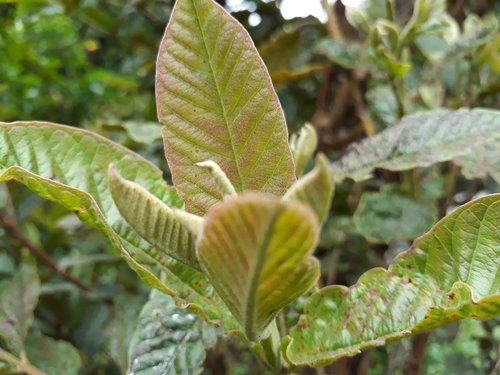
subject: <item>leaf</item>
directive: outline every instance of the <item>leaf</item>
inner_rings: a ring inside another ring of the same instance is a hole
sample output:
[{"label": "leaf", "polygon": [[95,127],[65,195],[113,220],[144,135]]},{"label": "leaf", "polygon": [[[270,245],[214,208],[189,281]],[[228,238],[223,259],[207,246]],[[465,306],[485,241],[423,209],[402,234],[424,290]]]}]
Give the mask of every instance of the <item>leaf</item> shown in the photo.
[{"label": "leaf", "polygon": [[126,121],[120,124],[126,131],[129,137],[135,142],[144,144],[148,145],[157,141],[161,141],[161,125],[157,123],[153,122],[144,122]]},{"label": "leaf", "polygon": [[284,200],[300,202],[313,210],[317,217],[319,223],[322,224],[328,215],[330,208],[334,192],[334,186],[333,179],[330,172],[328,159],[323,154],[319,154],[316,159],[316,164],[313,170],[295,182],[283,198]]},{"label": "leaf", "polygon": [[363,236],[372,243],[388,243],[392,240],[396,239],[403,240],[411,240],[426,232],[436,222],[437,210],[433,201],[421,200],[417,200],[404,194],[394,185],[385,185],[380,192],[367,192],[363,194],[353,217],[356,227]]},{"label": "leaf", "polygon": [[319,263],[311,255],[318,240],[319,226],[313,213],[304,206],[290,202],[285,202],[267,194],[247,193],[234,198],[228,199],[210,210],[206,216],[204,228],[198,243],[198,259],[205,274],[240,324],[249,340],[256,340],[280,310],[283,307],[307,291],[316,283],[319,276]]},{"label": "leaf", "polygon": [[352,146],[340,160],[332,164],[334,177],[337,182],[349,177],[358,182],[369,178],[375,168],[381,168],[396,171],[428,166],[438,162],[451,160],[478,152],[487,143],[500,139],[500,111],[478,108],[473,110],[461,109],[456,111],[442,110],[429,111],[406,117],[398,124],[372,137]]},{"label": "leaf", "polygon": [[34,317],[33,313],[38,302],[40,287],[40,281],[35,267],[25,263],[23,263],[10,280],[4,282],[0,291],[0,342],[3,338],[8,349],[12,352],[17,355],[22,352],[24,340],[33,322]]},{"label": "leaf", "polygon": [[365,33],[369,32],[370,28],[374,23],[377,19],[385,18],[385,5],[384,0],[362,0],[355,6],[346,6],[345,14],[348,21],[354,28]]},{"label": "leaf", "polygon": [[467,154],[456,159],[455,162],[462,167],[462,172],[464,176],[470,179],[477,178],[484,178],[490,175],[500,186],[500,139],[489,142],[486,142],[480,150],[479,148],[476,152]]},{"label": "leaf", "polygon": [[293,134],[290,140],[291,148],[293,156],[295,163],[295,172],[296,176],[302,176],[307,165],[316,150],[318,144],[318,140],[316,130],[311,124],[307,123],[299,130],[298,134]]},{"label": "leaf", "polygon": [[342,67],[348,69],[355,69],[368,72],[372,71],[374,67],[370,61],[365,48],[363,48],[360,44],[352,43],[347,44],[330,38],[323,38],[316,44],[315,49],[317,53],[325,55],[329,60]]},{"label": "leaf", "polygon": [[202,218],[174,208],[170,208],[157,198],[139,185],[122,178],[117,171],[115,166],[111,165],[108,173],[109,185],[112,197],[121,215],[138,234],[158,249],[172,257],[194,268],[199,269],[195,248],[196,237],[200,233],[203,222]]},{"label": "leaf", "polygon": [[178,304],[191,309],[209,320],[219,321],[228,329],[235,328],[237,324],[215,293],[203,274],[179,262],[150,246],[124,221],[113,202],[108,186],[107,171],[109,164],[114,163],[124,178],[145,186],[148,191],[168,206],[180,208],[181,204],[174,191],[164,183],[160,170],[138,155],[102,137],[87,131],[62,125],[40,122],[18,122],[16,123],[0,123],[0,181],[15,180],[25,185],[37,195],[60,204],[67,209],[76,213],[83,222],[99,230],[114,247],[118,249],[129,265],[133,269],[150,285],[168,294],[175,296]]},{"label": "leaf", "polygon": [[411,249],[400,255],[388,269],[375,268],[362,275],[357,284],[349,288],[342,286],[330,286],[322,289],[311,297],[306,304],[305,313],[290,333],[290,341],[286,349],[287,358],[294,364],[324,365],[345,356],[353,356],[363,350],[434,328],[453,321],[465,318],[490,319],[500,314],[500,236],[498,230],[500,226],[500,193],[478,199],[461,207],[440,221],[426,234],[415,241]]},{"label": "leaf", "polygon": [[214,346],[217,340],[217,334],[214,328],[201,321],[194,315],[185,310],[176,307],[173,299],[156,291],[152,291],[149,301],[144,305],[139,317],[137,326],[129,348],[129,375],[151,375],[184,374],[188,375],[201,373],[206,354],[206,350]]},{"label": "leaf", "polygon": [[247,32],[221,7],[212,0],[178,0],[167,28],[160,49],[157,64],[156,93],[159,121],[165,125],[163,132],[166,155],[175,185],[189,212],[200,215],[205,214],[209,208],[221,200],[221,196],[209,173],[197,167],[196,163],[211,160],[217,163],[229,178],[237,191],[253,190],[282,195],[294,181],[294,166],[288,143],[287,128],[282,110],[268,74]]},{"label": "leaf", "polygon": [[26,340],[26,353],[31,363],[38,368],[48,374],[53,375],[78,375],[82,363],[78,352],[73,345],[66,341],[56,340],[38,333],[29,335]]},{"label": "leaf", "polygon": [[263,44],[259,48],[259,52],[266,66],[275,85],[289,81],[304,78],[324,69],[325,65],[312,62],[313,56],[313,52],[311,47],[316,39],[324,35],[324,27],[314,16],[306,19],[300,19],[290,20],[287,24],[286,30],[280,30],[275,33]]}]

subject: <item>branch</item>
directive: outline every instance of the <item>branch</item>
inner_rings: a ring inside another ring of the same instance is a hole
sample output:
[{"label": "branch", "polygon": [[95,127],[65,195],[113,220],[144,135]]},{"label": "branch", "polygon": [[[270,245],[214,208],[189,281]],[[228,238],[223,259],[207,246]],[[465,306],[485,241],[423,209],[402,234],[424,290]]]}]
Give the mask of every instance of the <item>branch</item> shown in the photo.
[{"label": "branch", "polygon": [[45,372],[41,371],[35,367],[28,363],[22,361],[13,355],[4,350],[0,347],[0,360],[4,361],[15,366],[15,371],[17,371],[31,375],[47,375]]},{"label": "branch", "polygon": [[13,239],[26,248],[43,263],[49,268],[57,274],[80,289],[86,292],[90,291],[90,289],[65,271],[60,269],[54,260],[40,247],[29,239],[22,233],[19,230],[15,224],[0,213],[0,226],[4,228],[8,235]]},{"label": "branch", "polygon": [[[372,120],[363,102],[363,97],[358,82],[354,76],[352,71],[348,70],[345,70],[353,96],[356,113],[364,129],[366,136],[370,137],[374,135],[376,131]],[[331,38],[340,42],[344,42],[344,37],[338,23],[337,17],[332,7],[327,0],[321,0],[323,7],[327,14],[328,22],[328,30]]]}]

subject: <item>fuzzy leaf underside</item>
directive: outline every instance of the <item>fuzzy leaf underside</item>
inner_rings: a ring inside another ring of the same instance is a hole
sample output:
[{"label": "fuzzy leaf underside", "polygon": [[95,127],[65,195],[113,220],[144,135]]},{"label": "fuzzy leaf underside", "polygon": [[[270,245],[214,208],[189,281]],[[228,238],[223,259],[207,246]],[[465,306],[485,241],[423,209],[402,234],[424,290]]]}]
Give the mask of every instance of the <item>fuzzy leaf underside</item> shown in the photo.
[{"label": "fuzzy leaf underside", "polygon": [[173,299],[168,296],[152,290],[149,300],[144,306],[139,316],[137,326],[129,347],[129,368],[127,374],[132,375],[168,375],[183,374],[188,375],[201,373],[206,355],[206,350],[214,345],[217,340],[217,333],[215,328],[198,319],[195,315],[185,310],[177,308]]},{"label": "fuzzy leaf underside", "polygon": [[260,193],[248,193],[229,199],[211,209],[206,216],[204,229],[198,243],[198,259],[204,272],[242,327],[248,339],[256,340],[279,311],[283,307],[307,291],[316,283],[319,276],[319,265],[317,260],[311,256],[318,239],[319,231],[317,220],[312,212],[304,206],[296,203],[282,201],[277,197]]},{"label": "fuzzy leaf underside", "polygon": [[172,257],[194,268],[199,269],[195,248],[196,238],[201,229],[203,219],[178,209],[169,207],[142,187],[121,177],[113,165],[108,171],[109,185],[113,199],[121,215],[138,234],[158,249]]},{"label": "fuzzy leaf underside", "polygon": [[130,266],[151,286],[176,297],[176,301],[179,305],[187,307],[210,320],[222,320],[226,328],[235,327],[236,323],[222,304],[203,274],[177,261],[146,243],[122,218],[113,202],[108,185],[107,170],[110,164],[114,164],[124,178],[138,183],[168,206],[181,208],[182,204],[173,190],[165,184],[160,170],[143,158],[127,149],[91,132],[67,126],[43,122],[16,122],[14,123],[0,123],[0,181],[14,180],[23,184],[40,197],[55,202],[76,213],[83,222],[99,230],[122,255]]},{"label": "fuzzy leaf underside", "polygon": [[329,168],[329,162],[325,155],[319,154],[317,157],[314,169],[296,181],[285,195],[283,200],[295,201],[304,204],[313,210],[318,219],[319,223],[323,223],[328,215],[333,197],[334,191],[334,183]]},{"label": "fuzzy leaf underside", "polygon": [[349,288],[341,286],[330,286],[322,289],[310,297],[306,305],[305,312],[290,334],[290,341],[286,349],[287,358],[293,363],[320,366],[346,356],[352,356],[365,349],[383,345],[387,342],[432,329],[447,323],[464,318],[489,319],[500,314],[500,232],[500,193],[481,198],[464,205],[437,223],[428,233],[417,239],[409,250],[399,256],[388,270],[377,268],[366,272],[355,285]]},{"label": "fuzzy leaf underside", "polygon": [[159,121],[165,125],[163,132],[166,155],[175,185],[189,212],[202,215],[222,198],[209,173],[199,168],[194,164],[208,160],[216,162],[229,178],[237,191],[252,190],[282,195],[295,179],[293,159],[288,144],[287,128],[281,107],[264,64],[259,56],[247,31],[221,7],[212,0],[178,0],[176,4],[161,44],[157,62],[156,95]]},{"label": "fuzzy leaf underside", "polygon": [[435,163],[467,157],[471,160],[475,160],[474,154],[481,151],[486,145],[500,140],[500,111],[496,110],[477,108],[478,109],[440,110],[430,111],[405,117],[400,123],[376,135],[350,147],[345,156],[332,164],[335,181],[340,181],[348,177],[360,182],[370,177],[375,168],[380,168],[396,171],[428,166]]}]

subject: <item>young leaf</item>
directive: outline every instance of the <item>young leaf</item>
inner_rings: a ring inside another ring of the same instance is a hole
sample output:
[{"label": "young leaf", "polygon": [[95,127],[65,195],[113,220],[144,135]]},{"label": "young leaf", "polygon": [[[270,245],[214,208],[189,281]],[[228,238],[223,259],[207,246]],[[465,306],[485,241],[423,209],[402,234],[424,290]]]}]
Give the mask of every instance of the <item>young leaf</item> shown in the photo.
[{"label": "young leaf", "polygon": [[23,343],[27,333],[33,322],[33,312],[38,302],[40,287],[40,281],[35,267],[27,264],[22,264],[22,266],[17,270],[12,279],[4,282],[0,294],[0,340],[5,341],[7,348],[15,354],[19,354],[23,348]]},{"label": "young leaf", "polygon": [[168,207],[159,199],[137,184],[123,179],[117,171],[115,166],[111,165],[109,169],[108,176],[110,189],[113,199],[121,214],[129,224],[133,228],[147,241],[170,256],[194,268],[199,269],[195,248],[196,237],[200,233],[203,222],[202,218],[177,209]]},{"label": "young leaf", "polygon": [[312,295],[306,305],[305,313],[290,334],[290,341],[286,350],[287,358],[295,364],[323,365],[345,356],[352,356],[367,348],[384,345],[386,341],[395,340],[435,328],[441,325],[464,318],[489,319],[500,314],[500,275],[499,271],[500,253],[500,194],[484,197],[466,204],[440,221],[426,234],[415,241],[411,249],[399,256],[387,271],[378,267],[365,273],[354,286],[348,288],[341,286],[329,286]]},{"label": "young leaf", "polygon": [[382,168],[397,171],[426,166],[439,162],[451,160],[467,155],[471,155],[481,150],[485,144],[500,139],[500,111],[488,109],[461,109],[456,111],[438,110],[412,115],[405,118],[398,124],[372,137],[352,146],[344,157],[332,165],[335,180],[340,181],[348,177],[358,181],[369,178],[374,168]]},{"label": "young leaf", "polygon": [[138,324],[130,344],[129,353],[129,369],[128,373],[136,375],[197,374],[201,373],[207,349],[215,345],[217,338],[216,329],[202,321],[198,320],[196,316],[183,309],[177,308],[173,299],[168,296],[152,290],[149,300],[144,306],[138,319]]},{"label": "young leaf", "polygon": [[41,197],[58,203],[77,214],[83,222],[99,230],[121,254],[130,266],[150,285],[168,294],[175,296],[179,305],[185,306],[210,320],[221,321],[227,329],[236,328],[237,324],[207,281],[203,274],[179,262],[150,246],[124,221],[113,202],[108,185],[107,168],[113,162],[124,178],[138,183],[168,206],[180,208],[182,204],[173,190],[164,183],[160,170],[138,155],[102,137],[87,131],[62,125],[40,122],[17,122],[15,123],[0,123],[0,181],[14,180],[20,182]]},{"label": "young leaf", "polygon": [[298,178],[304,173],[304,169],[316,150],[318,144],[318,140],[316,131],[314,127],[310,124],[306,123],[300,130],[298,134],[293,134],[290,141],[292,153],[294,158],[295,164],[295,173]]},{"label": "young leaf", "polygon": [[157,62],[156,95],[159,121],[166,125],[163,131],[166,155],[175,185],[189,212],[202,215],[222,198],[210,174],[194,164],[211,159],[218,164],[230,179],[236,191],[255,190],[281,195],[294,181],[294,166],[288,143],[287,128],[282,110],[265,67],[245,29],[220,6],[212,0],[178,0],[176,4],[162,41]]},{"label": "young leaf", "polygon": [[330,209],[331,204],[334,192],[334,185],[332,176],[330,170],[328,160],[324,154],[319,154],[316,159],[316,164],[314,169],[294,183],[283,198],[284,200],[300,202],[311,208],[315,213],[321,225],[326,218]]},{"label": "young leaf", "polygon": [[279,311],[283,307],[308,290],[316,283],[319,276],[318,260],[310,256],[318,240],[319,228],[316,218],[312,212],[302,205],[283,201],[276,197],[264,194],[248,193],[225,201],[211,209],[206,216],[204,228],[198,243],[198,259],[203,270],[212,284],[241,325],[248,339],[255,341]]},{"label": "young leaf", "polygon": [[30,334],[27,338],[25,343],[27,356],[30,362],[39,369],[50,375],[78,375],[82,363],[78,351],[68,341],[56,340],[38,333],[36,334]]}]

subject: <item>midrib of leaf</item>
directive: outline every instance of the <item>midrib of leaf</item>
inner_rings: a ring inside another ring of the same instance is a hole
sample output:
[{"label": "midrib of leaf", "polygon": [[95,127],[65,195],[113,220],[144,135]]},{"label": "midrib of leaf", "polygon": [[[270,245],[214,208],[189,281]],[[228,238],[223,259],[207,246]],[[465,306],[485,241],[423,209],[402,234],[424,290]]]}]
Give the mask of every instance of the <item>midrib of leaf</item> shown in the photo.
[{"label": "midrib of leaf", "polygon": [[256,321],[255,317],[255,313],[257,309],[256,302],[256,295],[260,282],[260,278],[267,255],[267,251],[269,247],[272,237],[275,225],[282,210],[277,211],[273,213],[270,223],[267,229],[261,246],[261,250],[258,256],[258,259],[250,277],[249,278],[249,287],[246,299],[245,312],[245,325],[244,323],[245,334],[252,336],[247,338],[251,340],[256,339],[253,336],[256,328],[255,325]]},{"label": "midrib of leaf", "polygon": [[[216,78],[215,71],[212,64],[212,57],[209,52],[205,35],[200,21],[199,12],[195,3],[195,1],[192,1],[193,8],[195,12],[196,21],[202,37],[203,44],[205,51],[208,65],[210,69],[210,75],[216,89],[219,103],[222,111],[222,115],[225,123],[230,145],[234,160],[234,162],[238,176],[238,183],[240,191],[244,190],[243,182],[239,165],[237,153],[236,153],[233,141],[233,135],[230,128],[225,105],[222,99],[222,94]],[[236,66],[243,51],[243,48],[235,63],[231,72],[228,76],[228,82],[231,80],[232,73]],[[216,43],[224,23],[219,22]],[[230,45],[227,50],[229,53],[236,37],[236,32]],[[235,104],[237,104],[245,85],[242,85],[242,89]],[[248,77],[252,74],[252,69],[249,69]],[[222,62],[226,62],[227,54],[222,61]],[[245,82],[249,79],[247,78]]]}]

